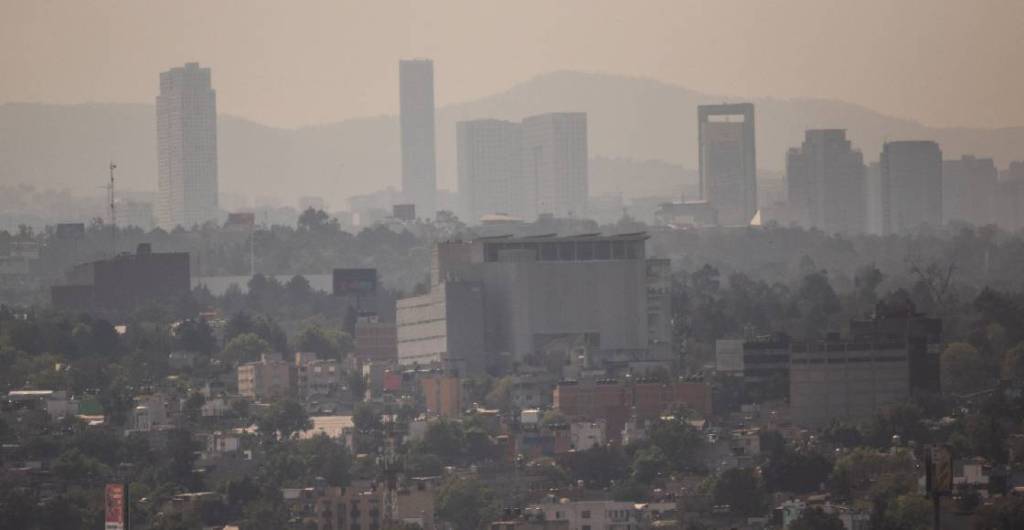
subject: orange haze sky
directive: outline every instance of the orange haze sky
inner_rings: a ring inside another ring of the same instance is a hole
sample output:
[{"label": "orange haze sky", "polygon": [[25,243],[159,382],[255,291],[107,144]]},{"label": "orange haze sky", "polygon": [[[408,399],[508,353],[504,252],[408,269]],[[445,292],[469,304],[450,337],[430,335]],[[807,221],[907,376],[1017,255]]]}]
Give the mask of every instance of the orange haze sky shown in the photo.
[{"label": "orange haze sky", "polygon": [[403,1],[205,0],[165,1],[131,0],[0,0],[0,102],[152,102],[158,89],[158,72],[193,60],[212,67],[219,111],[276,126],[292,127],[397,112],[397,61],[408,56],[434,58],[438,105],[483,97],[548,70],[571,69],[648,77],[710,93],[743,97],[817,97],[843,100],[930,125],[994,127],[1024,125],[1024,0],[706,0],[702,1],[502,0]]}]

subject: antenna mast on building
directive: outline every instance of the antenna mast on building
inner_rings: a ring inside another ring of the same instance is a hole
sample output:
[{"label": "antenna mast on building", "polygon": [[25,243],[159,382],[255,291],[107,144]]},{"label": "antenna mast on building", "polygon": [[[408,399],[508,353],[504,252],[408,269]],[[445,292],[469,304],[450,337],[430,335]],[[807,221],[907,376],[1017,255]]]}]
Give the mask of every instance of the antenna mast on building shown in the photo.
[{"label": "antenna mast on building", "polygon": [[115,187],[114,171],[117,167],[116,164],[111,161],[109,165],[109,183],[107,187],[109,204],[109,210],[111,226],[112,240],[112,251],[115,258],[117,254],[117,225],[116,218],[115,195]]}]

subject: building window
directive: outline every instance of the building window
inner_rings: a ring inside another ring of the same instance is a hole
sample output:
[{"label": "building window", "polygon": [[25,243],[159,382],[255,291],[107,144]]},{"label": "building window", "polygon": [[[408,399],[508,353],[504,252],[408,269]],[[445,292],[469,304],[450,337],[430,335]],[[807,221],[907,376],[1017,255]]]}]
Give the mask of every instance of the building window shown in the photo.
[{"label": "building window", "polygon": [[583,510],[581,513],[581,517],[584,519],[590,519],[591,515],[591,512],[588,510]]}]

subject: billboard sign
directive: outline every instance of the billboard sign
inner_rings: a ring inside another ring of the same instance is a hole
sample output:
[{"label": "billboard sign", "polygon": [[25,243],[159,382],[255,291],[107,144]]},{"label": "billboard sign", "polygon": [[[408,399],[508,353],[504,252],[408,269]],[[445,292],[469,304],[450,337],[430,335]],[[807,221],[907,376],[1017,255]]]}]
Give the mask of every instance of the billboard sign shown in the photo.
[{"label": "billboard sign", "polygon": [[377,288],[377,273],[376,269],[335,269],[333,272],[333,294],[336,296],[360,296],[373,294]]},{"label": "billboard sign", "polygon": [[84,223],[61,223],[56,226],[56,237],[60,240],[81,240],[85,238],[85,227]]},{"label": "billboard sign", "polygon": [[123,484],[107,484],[105,491],[105,530],[123,530],[125,526],[125,490]]}]

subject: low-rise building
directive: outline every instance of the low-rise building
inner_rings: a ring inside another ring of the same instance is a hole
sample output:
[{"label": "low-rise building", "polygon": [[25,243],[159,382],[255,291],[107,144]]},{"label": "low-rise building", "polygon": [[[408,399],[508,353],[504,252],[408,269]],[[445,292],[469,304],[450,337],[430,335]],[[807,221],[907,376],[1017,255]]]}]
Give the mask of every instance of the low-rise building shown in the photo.
[{"label": "low-rise building", "polygon": [[382,528],[386,517],[383,511],[384,503],[384,496],[382,491],[370,488],[352,487],[328,487],[313,503],[317,530],[378,530]]},{"label": "low-rise building", "polygon": [[796,343],[792,345],[790,380],[790,413],[793,424],[809,427],[825,426],[834,421],[858,422],[872,419],[884,406],[904,402],[910,397],[910,378],[907,348],[905,343],[880,343],[833,341]]},{"label": "low-rise building", "polygon": [[626,423],[633,416],[643,419],[655,419],[679,406],[690,408],[702,415],[710,415],[712,402],[710,385],[704,382],[690,381],[677,381],[668,383],[650,382],[632,382],[626,383],[615,380],[601,380],[592,383],[562,382],[555,387],[553,401],[555,408],[570,418],[587,419],[591,420],[602,419],[606,422],[606,431],[609,441],[619,442]]},{"label": "low-rise building", "polygon": [[420,387],[422,391],[428,416],[435,416],[455,418],[461,414],[462,409],[461,382],[459,378],[452,375],[432,373],[420,376]]},{"label": "low-rise building", "polygon": [[260,361],[241,364],[237,369],[239,394],[244,397],[256,400],[277,399],[291,395],[295,387],[296,371],[293,364],[281,360],[279,355],[263,354]]},{"label": "low-rise building", "polygon": [[398,359],[398,342],[397,327],[395,323],[380,321],[376,315],[370,317],[362,317],[357,320],[354,331],[354,338],[355,354],[363,363],[372,362],[394,364]]}]

